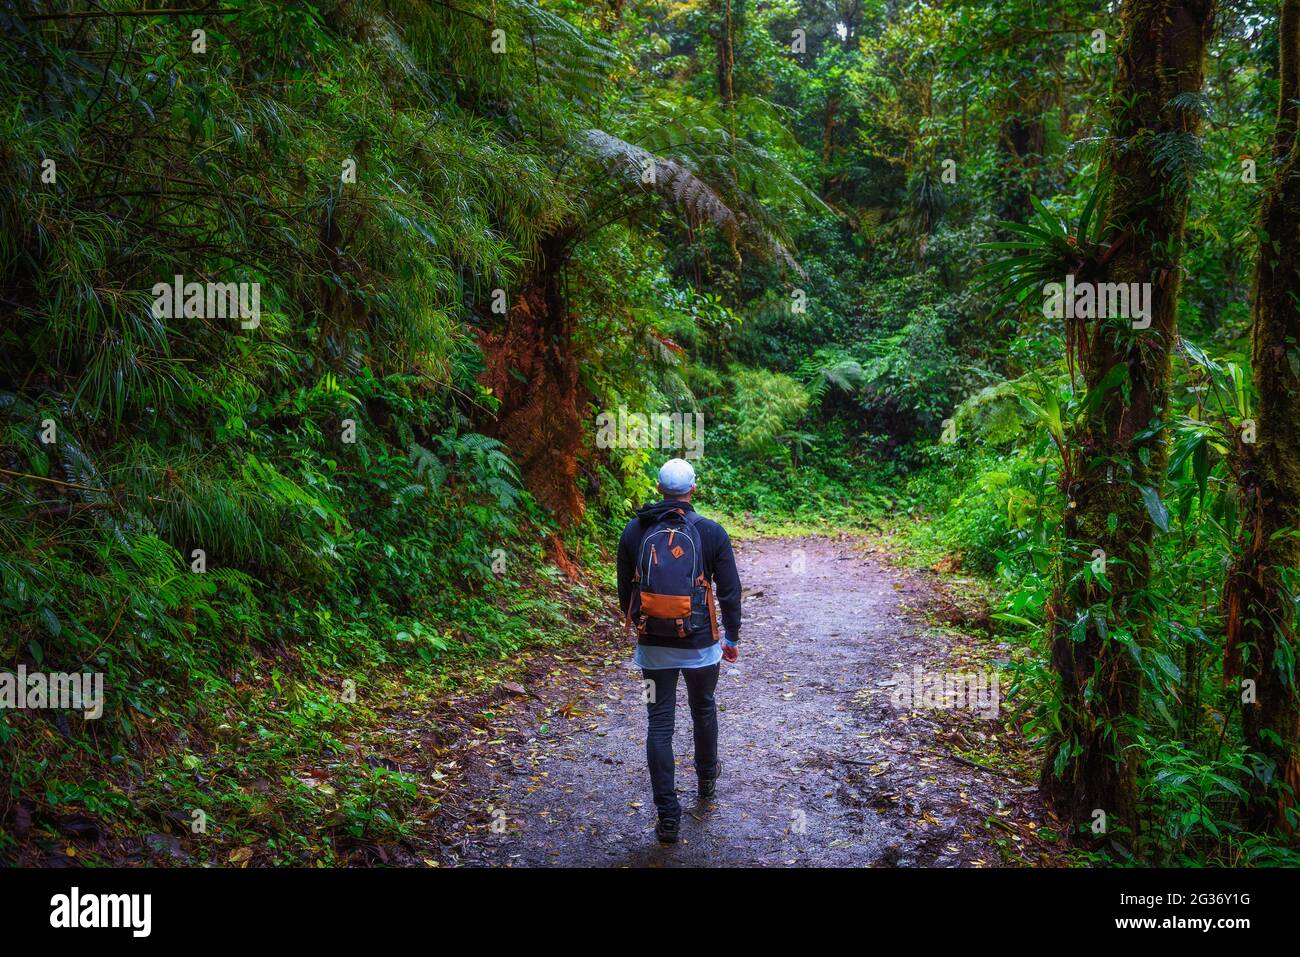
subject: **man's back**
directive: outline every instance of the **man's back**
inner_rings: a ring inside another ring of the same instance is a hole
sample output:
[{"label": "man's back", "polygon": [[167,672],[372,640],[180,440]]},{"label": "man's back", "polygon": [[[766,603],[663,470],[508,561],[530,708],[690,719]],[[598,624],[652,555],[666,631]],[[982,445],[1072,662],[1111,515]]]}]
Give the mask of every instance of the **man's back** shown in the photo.
[{"label": "man's back", "polygon": [[[731,542],[724,528],[716,522],[699,515],[693,523],[701,543],[702,570],[706,580],[715,586],[717,601],[721,611],[723,633],[733,645],[738,639],[741,618],[740,583]],[[617,572],[620,610],[626,616],[632,601],[637,560],[644,537],[660,520],[675,510],[695,515],[691,502],[669,498],[637,510],[637,516],[627,524],[620,539],[617,560]]]}]

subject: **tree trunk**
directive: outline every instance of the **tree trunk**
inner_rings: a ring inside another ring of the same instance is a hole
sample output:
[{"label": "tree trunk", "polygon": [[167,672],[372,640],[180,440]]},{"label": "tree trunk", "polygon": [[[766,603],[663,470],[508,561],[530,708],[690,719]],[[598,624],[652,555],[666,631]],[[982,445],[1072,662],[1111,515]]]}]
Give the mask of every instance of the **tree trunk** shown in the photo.
[{"label": "tree trunk", "polygon": [[[1140,836],[1130,722],[1139,714],[1140,672],[1125,641],[1144,642],[1152,622],[1145,598],[1154,525],[1138,488],[1161,489],[1167,457],[1163,428],[1156,425],[1166,405],[1180,281],[1179,272],[1188,184],[1153,158],[1158,146],[1172,137],[1196,133],[1197,115],[1170,104],[1176,96],[1201,89],[1204,56],[1213,21],[1213,0],[1126,0],[1111,107],[1114,143],[1106,161],[1111,187],[1107,216],[1113,252],[1090,280],[1150,284],[1151,327],[1135,331],[1127,318],[1093,319],[1079,357],[1088,392],[1095,395],[1120,366],[1127,377],[1127,390],[1112,386],[1092,405],[1076,435],[1077,463],[1061,477],[1067,496],[1064,546],[1046,619],[1053,666],[1060,679],[1060,729],[1042,772],[1041,787],[1061,815],[1076,825],[1095,824],[1104,812],[1106,834],[1127,833],[1136,844]],[[1098,547],[1105,551],[1110,593],[1078,574]]]},{"label": "tree trunk", "polygon": [[834,131],[838,123],[838,111],[840,104],[840,99],[837,95],[828,96],[824,109],[822,141],[822,165],[829,165],[834,145]]},{"label": "tree trunk", "polygon": [[717,59],[717,85],[719,98],[724,105],[729,106],[734,102],[734,47],[733,0],[721,0],[721,7],[716,47]]},{"label": "tree trunk", "polygon": [[584,429],[580,416],[584,403],[579,389],[578,366],[572,340],[572,323],[561,285],[567,238],[557,238],[543,244],[534,274],[510,307],[502,330],[479,334],[487,366],[480,379],[502,402],[490,432],[508,446],[531,493],[552,513],[563,528],[581,517],[586,506],[578,486],[578,461]]},{"label": "tree trunk", "polygon": [[1292,832],[1286,816],[1300,786],[1297,741],[1300,737],[1300,706],[1295,679],[1294,607],[1284,580],[1284,570],[1300,570],[1300,537],[1290,533],[1300,528],[1300,354],[1300,151],[1297,147],[1297,100],[1300,96],[1300,0],[1282,0],[1280,24],[1280,103],[1273,150],[1274,176],[1260,208],[1261,245],[1253,283],[1252,367],[1258,399],[1256,443],[1238,442],[1240,488],[1245,514],[1245,546],[1229,573],[1225,594],[1227,629],[1227,671],[1254,682],[1254,701],[1243,701],[1242,728],[1248,747],[1260,757],[1263,777],[1253,782],[1247,817],[1252,829]]},{"label": "tree trunk", "polygon": [[1001,171],[1002,185],[1000,192],[1000,216],[1005,219],[1021,223],[1031,211],[1030,196],[1035,190],[1046,141],[1046,129],[1037,96],[1024,89],[1022,95],[1019,91],[1006,108],[1010,114],[1001,124],[998,143],[1005,163]]}]

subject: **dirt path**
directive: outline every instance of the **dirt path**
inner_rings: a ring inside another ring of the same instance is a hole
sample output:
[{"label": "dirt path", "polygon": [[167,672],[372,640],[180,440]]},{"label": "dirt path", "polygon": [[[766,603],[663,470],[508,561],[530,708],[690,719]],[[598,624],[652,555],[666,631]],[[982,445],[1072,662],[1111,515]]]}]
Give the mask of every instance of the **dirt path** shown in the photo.
[{"label": "dirt path", "polygon": [[[645,714],[638,671],[630,663],[630,650],[615,646],[602,659],[575,667],[579,681],[562,666],[529,686],[534,698],[502,751],[505,760],[489,761],[472,785],[474,822],[454,849],[451,863],[524,866],[998,866],[1005,861],[999,843],[1016,850],[1029,846],[1042,815],[1029,784],[1001,772],[972,766],[954,752],[1003,733],[1001,725],[968,710],[904,710],[890,704],[892,677],[919,664],[931,670],[952,670],[952,637],[930,627],[917,610],[934,590],[933,580],[882,564],[853,539],[806,538],[749,540],[736,548],[746,597],[740,662],[724,666],[719,680],[721,777],[714,807],[702,807],[695,794],[690,723],[683,686],[679,683],[675,747],[684,813],[681,844],[663,848],[653,838],[654,811],[644,757]],[[1002,830],[984,825],[992,817]]]}]

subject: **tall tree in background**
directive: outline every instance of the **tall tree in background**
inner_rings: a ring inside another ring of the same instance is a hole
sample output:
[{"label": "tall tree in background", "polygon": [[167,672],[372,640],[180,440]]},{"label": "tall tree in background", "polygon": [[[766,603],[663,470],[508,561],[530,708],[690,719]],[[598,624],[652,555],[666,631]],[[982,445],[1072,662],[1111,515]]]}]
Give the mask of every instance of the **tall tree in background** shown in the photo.
[{"label": "tall tree in background", "polygon": [[717,62],[717,91],[719,100],[725,105],[732,106],[736,97],[734,77],[735,67],[735,38],[739,35],[743,16],[743,0],[719,0],[717,30],[715,43]]},{"label": "tall tree in background", "polygon": [[1287,580],[1300,566],[1300,394],[1300,150],[1296,133],[1300,122],[1300,0],[1282,0],[1279,30],[1279,108],[1272,152],[1276,172],[1261,205],[1259,254],[1254,277],[1252,363],[1258,402],[1257,442],[1237,444],[1242,463],[1240,483],[1245,510],[1245,548],[1232,567],[1225,591],[1228,667],[1255,683],[1255,702],[1243,704],[1242,723],[1247,745],[1263,760],[1248,813],[1251,826],[1262,831],[1271,826],[1292,830],[1286,818],[1300,784],[1296,747],[1300,732],[1300,708],[1295,675],[1295,585]]},{"label": "tall tree in background", "polygon": [[[1046,618],[1053,666],[1060,679],[1060,726],[1041,778],[1042,789],[1063,816],[1077,824],[1093,822],[1095,810],[1104,811],[1109,829],[1137,829],[1136,772],[1130,750],[1130,720],[1138,711],[1141,689],[1135,650],[1149,632],[1150,617],[1145,596],[1155,522],[1164,509],[1158,498],[1167,460],[1162,419],[1168,395],[1172,349],[1176,335],[1182,242],[1193,162],[1179,159],[1193,153],[1199,118],[1195,97],[1202,87],[1204,57],[1214,17],[1214,0],[1125,0],[1117,72],[1111,95],[1111,141],[1104,167],[1111,190],[1105,219],[1110,246],[1078,279],[1118,283],[1151,283],[1150,328],[1134,329],[1127,318],[1078,320],[1078,358],[1087,389],[1086,411],[1075,438],[1079,448],[1072,474],[1063,476],[1068,498],[1064,530],[1067,544]],[[1077,573],[1095,548],[1103,549],[1108,560],[1108,589],[1096,578]]]}]

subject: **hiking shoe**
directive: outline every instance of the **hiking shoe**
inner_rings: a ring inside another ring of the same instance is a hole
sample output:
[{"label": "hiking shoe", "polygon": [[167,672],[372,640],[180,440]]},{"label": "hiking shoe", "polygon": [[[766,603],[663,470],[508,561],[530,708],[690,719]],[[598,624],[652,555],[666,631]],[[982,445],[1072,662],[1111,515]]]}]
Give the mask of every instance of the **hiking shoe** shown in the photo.
[{"label": "hiking shoe", "polygon": [[713,777],[707,780],[701,779],[699,782],[698,793],[701,800],[710,801],[714,799],[716,795],[716,785],[717,779],[720,775],[722,766],[720,760],[716,765],[715,773]]},{"label": "hiking shoe", "polygon": [[661,843],[668,844],[673,844],[677,843],[680,829],[680,819],[674,818],[664,818],[660,817],[656,827],[656,836]]}]

